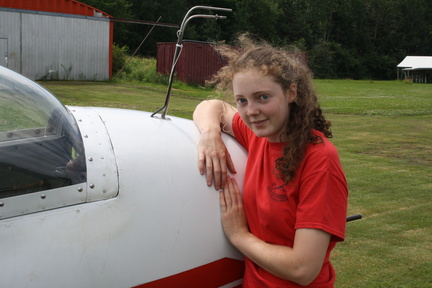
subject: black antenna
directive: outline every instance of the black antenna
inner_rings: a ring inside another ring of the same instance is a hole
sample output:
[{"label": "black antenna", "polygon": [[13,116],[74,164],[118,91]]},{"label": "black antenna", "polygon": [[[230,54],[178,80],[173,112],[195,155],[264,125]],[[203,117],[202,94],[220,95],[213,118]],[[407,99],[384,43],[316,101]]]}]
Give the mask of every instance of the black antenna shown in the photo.
[{"label": "black antenna", "polygon": [[346,217],[346,222],[350,222],[356,220],[362,219],[362,215],[360,214],[354,214],[356,215],[351,215]]}]

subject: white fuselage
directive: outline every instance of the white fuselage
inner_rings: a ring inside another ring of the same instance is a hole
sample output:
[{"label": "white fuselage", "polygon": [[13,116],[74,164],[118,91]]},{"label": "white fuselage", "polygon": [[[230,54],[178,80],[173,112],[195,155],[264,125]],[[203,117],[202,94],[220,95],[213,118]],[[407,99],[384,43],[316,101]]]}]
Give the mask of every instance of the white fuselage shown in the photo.
[{"label": "white fuselage", "polygon": [[[146,112],[106,108],[69,107],[77,121],[84,143],[87,166],[87,180],[85,190],[90,201],[83,203],[0,220],[1,287],[42,287],[46,288],[71,287],[89,288],[102,287],[133,287],[175,275],[225,258],[242,260],[242,256],[226,240],[220,224],[218,192],[206,185],[205,178],[198,173],[197,148],[199,133],[192,121],[174,117],[169,120],[153,118]],[[242,183],[247,154],[233,139],[225,135],[224,139],[236,165],[238,182]],[[241,278],[228,280],[220,286],[233,287],[241,284]],[[70,192],[76,193],[77,186],[69,186]],[[104,194],[114,194],[108,197]]]}]

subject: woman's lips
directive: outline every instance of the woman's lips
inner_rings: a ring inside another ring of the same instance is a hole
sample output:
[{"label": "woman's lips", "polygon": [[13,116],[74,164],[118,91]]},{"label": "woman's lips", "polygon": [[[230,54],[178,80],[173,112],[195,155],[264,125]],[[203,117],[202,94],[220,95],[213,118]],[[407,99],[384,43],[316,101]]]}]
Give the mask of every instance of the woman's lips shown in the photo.
[{"label": "woman's lips", "polygon": [[261,127],[266,123],[267,119],[264,120],[252,121],[251,120],[251,124],[256,127],[259,127],[257,128]]}]

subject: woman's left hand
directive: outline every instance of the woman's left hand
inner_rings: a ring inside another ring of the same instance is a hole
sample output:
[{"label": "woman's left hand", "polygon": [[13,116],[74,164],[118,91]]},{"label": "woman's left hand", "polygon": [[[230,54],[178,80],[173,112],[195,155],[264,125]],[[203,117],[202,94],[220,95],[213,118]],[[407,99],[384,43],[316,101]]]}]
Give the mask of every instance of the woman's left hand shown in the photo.
[{"label": "woman's left hand", "polygon": [[242,196],[239,188],[235,180],[235,179],[228,177],[224,189],[220,191],[220,200],[221,216],[222,224],[225,234],[232,244],[235,245],[235,241],[236,242],[249,233],[248,226],[243,204]]},{"label": "woman's left hand", "polygon": [[330,241],[331,235],[323,230],[315,229],[297,229],[295,235],[293,247],[286,246],[267,243],[249,232],[245,211],[243,205],[242,196],[235,180],[231,178],[228,178],[224,188],[220,193],[220,203],[222,224],[225,234],[231,243],[242,253],[253,262],[265,270],[278,277],[295,282],[303,286],[307,285],[315,279],[321,270]]}]

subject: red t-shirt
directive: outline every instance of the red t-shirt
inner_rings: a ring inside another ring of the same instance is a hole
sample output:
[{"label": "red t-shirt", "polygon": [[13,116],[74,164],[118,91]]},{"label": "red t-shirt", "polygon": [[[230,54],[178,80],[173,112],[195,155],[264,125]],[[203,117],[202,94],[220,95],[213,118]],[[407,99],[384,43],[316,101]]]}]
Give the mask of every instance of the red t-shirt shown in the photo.
[{"label": "red t-shirt", "polygon": [[[259,138],[246,126],[237,112],[233,119],[233,130],[237,140],[249,152],[244,181],[244,205],[249,226],[251,232],[264,242],[292,247],[294,240],[295,230],[301,228],[321,229],[331,234],[331,240],[320,275],[307,287],[322,288],[333,287],[335,279],[335,272],[329,260],[330,253],[337,242],[344,240],[345,234],[348,188],[336,148],[322,133],[314,130],[315,134],[321,136],[324,142],[317,144],[309,144],[303,161],[296,174],[295,178],[285,185],[283,181],[276,176],[275,162],[282,154],[285,143],[271,143],[265,138]],[[246,258],[246,269],[242,287],[302,287],[293,282],[284,280],[275,276],[264,270]]]}]

